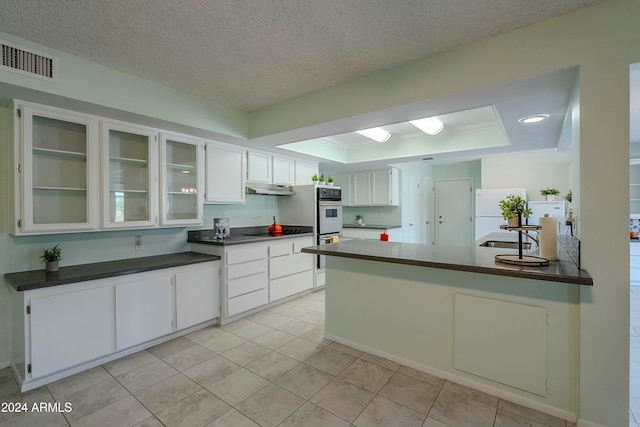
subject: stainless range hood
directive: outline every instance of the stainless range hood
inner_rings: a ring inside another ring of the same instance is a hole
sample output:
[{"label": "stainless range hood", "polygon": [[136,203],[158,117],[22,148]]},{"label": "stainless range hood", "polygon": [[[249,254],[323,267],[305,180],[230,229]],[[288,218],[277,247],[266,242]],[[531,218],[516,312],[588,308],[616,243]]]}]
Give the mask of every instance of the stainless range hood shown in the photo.
[{"label": "stainless range hood", "polygon": [[295,195],[295,193],[290,185],[264,184],[256,184],[248,183],[246,187],[246,194],[272,195],[277,196],[290,196]]}]

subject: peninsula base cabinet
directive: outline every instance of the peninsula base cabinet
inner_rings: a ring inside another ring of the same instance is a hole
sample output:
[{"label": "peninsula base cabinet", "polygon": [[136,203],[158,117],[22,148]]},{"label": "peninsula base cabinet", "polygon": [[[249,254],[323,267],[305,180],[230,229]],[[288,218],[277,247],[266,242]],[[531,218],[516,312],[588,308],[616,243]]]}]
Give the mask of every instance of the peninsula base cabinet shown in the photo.
[{"label": "peninsula base cabinet", "polygon": [[29,390],[159,343],[191,331],[202,325],[213,324],[219,315],[219,260],[205,263],[69,284],[20,292],[10,286],[12,337],[12,367],[22,386],[22,391]]}]

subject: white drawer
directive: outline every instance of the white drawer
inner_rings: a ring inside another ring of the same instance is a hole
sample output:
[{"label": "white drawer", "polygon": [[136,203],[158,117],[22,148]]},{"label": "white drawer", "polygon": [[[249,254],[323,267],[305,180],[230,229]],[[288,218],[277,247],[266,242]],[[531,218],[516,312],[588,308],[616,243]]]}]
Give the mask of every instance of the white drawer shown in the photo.
[{"label": "white drawer", "polygon": [[229,265],[227,268],[227,280],[235,279],[241,277],[252,275],[267,271],[267,259],[259,259],[261,260],[247,262],[240,264]]},{"label": "white drawer", "polygon": [[267,258],[267,245],[239,245],[241,246],[227,249],[227,265],[231,265],[260,259]]},{"label": "white drawer", "polygon": [[309,270],[274,280],[270,281],[270,301],[275,301],[295,294],[313,288],[313,271]]},{"label": "white drawer", "polygon": [[291,254],[293,246],[290,240],[283,243],[273,244],[269,245],[269,257],[275,257],[287,255]]},{"label": "white drawer", "polygon": [[273,279],[313,269],[314,255],[303,253],[298,253],[285,257],[273,258],[269,260],[269,278]]},{"label": "white drawer", "polygon": [[233,298],[228,299],[227,306],[227,316],[232,316],[257,307],[264,305],[268,303],[268,292],[267,288],[263,288],[263,289]]},{"label": "white drawer", "polygon": [[298,253],[300,252],[302,248],[312,246],[314,245],[314,241],[313,237],[307,237],[305,238],[295,239],[293,245],[293,251],[294,253]]},{"label": "white drawer", "polygon": [[262,271],[264,272],[227,281],[227,297],[230,298],[249,293],[261,289],[266,288],[268,280],[266,271]]}]

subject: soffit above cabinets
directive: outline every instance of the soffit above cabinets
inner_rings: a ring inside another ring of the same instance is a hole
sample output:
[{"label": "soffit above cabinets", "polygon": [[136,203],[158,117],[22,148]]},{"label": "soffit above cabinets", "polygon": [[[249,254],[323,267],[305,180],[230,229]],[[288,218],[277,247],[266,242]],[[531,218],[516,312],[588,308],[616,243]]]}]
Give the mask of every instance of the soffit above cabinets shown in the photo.
[{"label": "soffit above cabinets", "polygon": [[[431,156],[434,164],[442,164],[477,160],[484,156],[518,152],[555,149],[562,150],[568,147],[559,145],[578,74],[577,66],[479,89],[471,92],[453,94],[444,98],[428,100],[337,122],[333,128],[330,123],[324,131],[330,136],[278,145],[278,148],[321,158],[321,170],[350,170],[354,168],[370,168],[396,163],[419,161]],[[442,132],[434,136],[424,134],[407,121],[420,118],[437,116],[445,125]],[[389,140],[383,143],[378,143],[354,132],[356,129],[379,126],[391,133]],[[548,114],[548,118],[542,122],[527,124],[519,123],[520,118],[543,113]]]}]

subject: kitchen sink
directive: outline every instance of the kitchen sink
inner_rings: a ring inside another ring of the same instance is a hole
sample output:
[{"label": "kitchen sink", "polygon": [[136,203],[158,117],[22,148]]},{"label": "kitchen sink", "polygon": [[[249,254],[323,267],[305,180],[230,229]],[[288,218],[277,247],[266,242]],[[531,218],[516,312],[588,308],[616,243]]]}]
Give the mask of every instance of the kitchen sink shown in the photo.
[{"label": "kitchen sink", "polygon": [[[487,240],[478,246],[487,247],[499,248],[514,249],[518,249],[519,245],[518,242],[512,241],[505,241]],[[522,248],[526,250],[530,249],[532,243],[526,242],[522,242]]]}]

